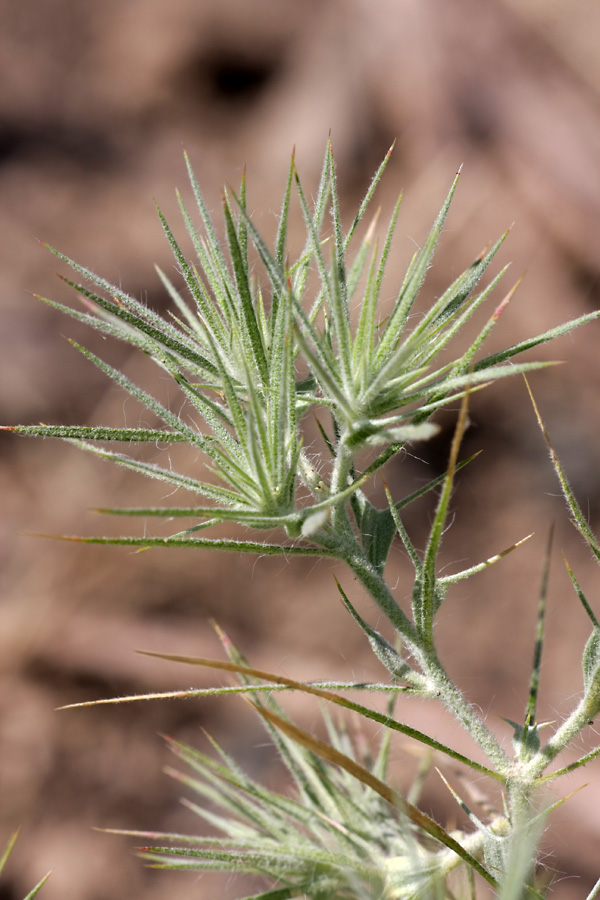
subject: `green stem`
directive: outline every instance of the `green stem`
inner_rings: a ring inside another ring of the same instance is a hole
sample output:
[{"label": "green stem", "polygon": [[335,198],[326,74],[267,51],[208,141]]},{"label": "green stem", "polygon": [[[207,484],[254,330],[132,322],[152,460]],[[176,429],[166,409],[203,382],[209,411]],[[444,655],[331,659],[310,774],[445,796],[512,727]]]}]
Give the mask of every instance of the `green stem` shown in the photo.
[{"label": "green stem", "polygon": [[348,537],[320,532],[315,541],[346,563],[401,637],[408,651],[412,654],[429,682],[432,694],[437,695],[459,723],[463,726],[495,766],[499,774],[508,774],[512,767],[512,762],[485,724],[483,720],[448,676],[434,649],[426,644],[392,595],[384,579],[368,559],[354,535]]},{"label": "green stem", "polygon": [[[331,529],[321,530],[312,540],[331,551],[346,563],[401,637],[407,649],[414,657],[429,682],[432,694],[437,695],[459,723],[463,726],[497,769],[499,773],[508,775],[512,767],[512,762],[479,715],[448,676],[431,642],[424,639],[396,601],[383,577],[367,557],[352,528],[345,503],[341,503],[332,508],[331,519]],[[337,493],[347,486],[353,460],[352,450],[347,446],[348,433],[344,432],[341,436],[337,448],[330,489],[332,493]]]},{"label": "green stem", "polygon": [[379,607],[383,610],[401,635],[406,645],[419,664],[430,684],[433,692],[439,697],[455,718],[469,733],[501,773],[507,773],[511,766],[511,761],[474,708],[469,704],[460,691],[447,674],[435,651],[418,633],[415,628],[397,604],[383,578],[367,559],[358,544],[354,553],[345,560]]},{"label": "green stem", "polygon": [[418,659],[418,649],[420,645],[420,639],[414,626],[399,605],[391,593],[386,583],[368,558],[353,534],[352,544],[346,541],[341,549],[341,557],[351,569],[363,586],[397,631],[412,654]]},{"label": "green stem", "polygon": [[532,809],[532,799],[533,785],[532,781],[520,772],[518,776],[507,779],[507,785],[508,807],[510,811],[511,828],[513,832],[526,827],[536,813]]},{"label": "green stem", "polygon": [[[347,432],[341,435],[337,448],[331,480],[330,491],[334,496],[348,487],[353,460],[353,455],[347,444]],[[355,536],[348,515],[346,503],[342,502],[334,506],[331,513],[331,523],[334,532],[341,537],[356,544]]]},{"label": "green stem", "polygon": [[535,755],[524,768],[524,775],[532,781],[540,776],[544,770],[593,719],[598,709],[598,702],[596,697],[589,695],[584,695],[580,702],[570,715],[563,723],[553,736]]},{"label": "green stem", "polygon": [[449,677],[438,657],[434,648],[427,648],[423,650],[419,649],[416,654],[419,663],[440,699],[455,718],[465,729],[494,765],[499,774],[507,776],[512,766],[512,761],[500,745],[483,720],[473,707],[465,698],[459,689]]}]

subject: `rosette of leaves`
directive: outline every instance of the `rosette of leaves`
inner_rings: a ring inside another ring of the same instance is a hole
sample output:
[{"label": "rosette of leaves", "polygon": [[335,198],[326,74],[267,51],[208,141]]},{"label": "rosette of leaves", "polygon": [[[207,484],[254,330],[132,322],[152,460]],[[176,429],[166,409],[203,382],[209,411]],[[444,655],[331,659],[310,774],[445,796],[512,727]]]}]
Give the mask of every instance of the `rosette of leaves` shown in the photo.
[{"label": "rosette of leaves", "polygon": [[[205,545],[197,532],[224,521],[234,521],[255,529],[284,527],[292,537],[310,537],[310,544],[323,548],[320,538],[330,532],[330,519],[342,519],[365,481],[408,441],[429,438],[437,430],[430,419],[439,408],[483,384],[540,366],[539,362],[514,364],[513,357],[592,318],[593,314],[479,360],[477,355],[506,301],[495,310],[475,339],[450,362],[436,364],[436,359],[490,295],[504,273],[503,269],[478,295],[473,292],[506,235],[468,267],[419,319],[413,320],[413,308],[447,216],[458,175],[420,251],[414,255],[389,315],[381,317],[379,300],[400,204],[396,205],[380,252],[370,226],[353,254],[350,249],[390,156],[385,157],[346,235],[342,231],[333,152],[328,145],[314,207],[310,209],[292,158],[274,249],[269,250],[247,213],[245,179],[238,199],[231,191],[223,194],[225,238],[223,247],[190,166],[189,175],[203,230],[198,229],[180,196],[181,210],[197,259],[188,261],[165,218],[159,215],[185,286],[185,297],[164,273],[158,272],[175,308],[165,317],[56,251],[55,255],[72,267],[81,281],[64,280],[76,290],[84,309],[70,308],[43,297],[39,299],[109,336],[134,345],[172,377],[180,395],[168,406],[81,346],[75,347],[154,415],[158,428],[121,428],[109,426],[8,426],[17,433],[69,439],[102,457],[210,501],[205,506],[110,510],[113,514],[193,518],[199,523],[187,532],[159,542],[164,546]],[[207,480],[103,448],[101,443],[189,443],[206,465]],[[331,432],[324,438],[333,459],[328,476],[320,472],[321,448],[313,453],[302,445],[302,417],[308,410],[325,408],[331,415]],[[296,189],[306,228],[306,246],[295,261],[288,259],[286,241],[293,185]],[[375,445],[384,449],[365,473],[353,468],[362,448]],[[248,261],[250,246],[263,262],[259,279]],[[319,289],[309,289],[309,270],[318,272]],[[353,322],[351,308],[361,308],[357,322]],[[311,552],[310,547],[296,546],[294,552]],[[231,542],[231,549],[252,549]],[[285,552],[282,546],[261,552]]]}]

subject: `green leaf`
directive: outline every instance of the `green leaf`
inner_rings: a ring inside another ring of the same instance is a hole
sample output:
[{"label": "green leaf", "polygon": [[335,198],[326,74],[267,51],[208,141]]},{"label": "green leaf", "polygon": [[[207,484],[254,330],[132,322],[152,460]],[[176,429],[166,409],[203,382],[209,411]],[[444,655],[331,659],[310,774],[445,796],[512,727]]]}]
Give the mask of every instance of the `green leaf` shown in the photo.
[{"label": "green leaf", "polygon": [[[257,320],[247,272],[247,264],[244,260],[243,250],[239,242],[228,199],[225,194],[223,205],[229,248],[234,270],[239,300],[240,313],[239,324],[247,341],[247,347],[251,352],[254,363],[263,383],[267,383],[267,363],[261,335]],[[247,354],[245,362],[249,365],[250,361],[250,353]]]},{"label": "green leaf", "polygon": [[565,560],[565,564],[570,578],[577,594],[595,630],[596,629],[600,629],[600,624],[584,594],[579,584],[566,559],[563,557]]},{"label": "green leaf", "polygon": [[[17,840],[19,833],[17,829],[10,837],[2,852],[0,852],[0,874],[1,874]],[[47,873],[27,895],[23,900],[32,900],[38,893],[50,876],[51,873]]]},{"label": "green leaf", "polygon": [[[559,480],[563,494],[573,518],[573,522],[599,563],[600,561],[600,546],[589,526],[572,490],[563,468],[553,447],[527,380],[525,378],[526,384],[536,417],[553,465]],[[581,324],[581,320],[575,320],[575,324]],[[589,316],[581,318],[589,320]],[[585,605],[586,611],[590,608]]]},{"label": "green leaf", "polygon": [[[321,248],[317,231],[298,177],[296,175],[296,187],[305,221],[307,232],[312,242],[312,250],[317,262],[320,279],[328,301],[328,310],[332,318],[334,332],[337,343],[336,351],[338,355],[340,381],[343,385],[347,402],[351,401],[352,392],[351,355],[351,339],[349,317],[346,303],[345,292],[340,283],[337,266],[333,265],[331,275],[328,271]],[[321,338],[318,342],[322,349],[324,342]],[[332,189],[335,183],[333,178],[330,182]]]},{"label": "green leaf", "polygon": [[60,535],[38,534],[33,533],[32,536],[79,543],[135,547],[143,549],[154,547],[210,549],[256,554],[260,556],[265,555],[338,557],[336,553],[326,548],[296,545],[288,546],[258,542],[222,539],[210,539],[167,537],[163,538],[157,537],[87,537]]},{"label": "green leaf", "polygon": [[[372,372],[372,359],[375,341],[376,325],[376,317],[379,286],[376,279],[376,247],[372,254],[371,263],[364,291],[359,320],[355,332],[352,357],[352,366],[355,383],[360,391],[364,391]],[[371,230],[369,229],[361,249],[365,256],[370,246]]]},{"label": "green leaf", "polygon": [[[216,660],[140,651],[145,655],[191,665],[197,665],[224,671],[236,672],[266,681],[273,685],[278,685],[316,696],[359,714],[392,730],[397,731],[449,756],[473,769],[503,783],[503,776],[448,747],[427,735],[401,722],[394,720],[387,715],[354,702],[315,685],[301,682],[251,667]],[[376,685],[377,690],[389,690],[396,692],[399,688]],[[346,684],[343,689],[359,689],[360,685]],[[205,691],[190,691],[187,695],[204,695]],[[101,702],[115,703],[122,702],[120,698]],[[93,700],[84,705],[95,705]]]},{"label": "green leaf", "polygon": [[[370,204],[376,189],[382,177],[391,157],[395,144],[395,140],[388,150],[377,170],[362,201],[346,237],[346,249],[350,242],[358,225],[364,216]],[[332,144],[329,140],[328,147]]]},{"label": "green leaf", "polygon": [[547,775],[541,776],[536,779],[536,784],[543,784],[547,782],[571,773],[577,769],[582,767],[600,756],[600,747],[596,747],[595,749],[586,754],[578,760],[566,766]]},{"label": "green leaf", "polygon": [[420,674],[412,670],[402,657],[389,643],[383,636],[368,624],[358,613],[343,590],[337,578],[336,584],[344,604],[363,632],[367,635],[371,648],[382,665],[397,679],[406,681],[416,693],[421,693],[426,696],[430,695],[426,681]]},{"label": "green leaf", "polygon": [[[148,339],[142,335],[146,334],[157,343],[161,343],[165,348],[185,361],[186,365],[206,378],[206,374],[217,370],[203,355],[196,352],[194,347],[187,346],[180,340],[164,335],[155,329],[140,323],[138,327],[120,325],[119,320],[127,317],[119,313],[119,307],[115,308],[114,314],[102,317],[79,311],[36,294],[35,297],[47,305],[64,313],[75,320],[87,325],[102,333],[126,342],[146,353],[150,354],[150,345]],[[104,300],[107,306],[112,305]]]},{"label": "green leaf", "polygon": [[600,629],[596,626],[592,631],[585,646],[582,657],[582,662],[584,685],[584,689],[587,695],[592,690],[598,691],[600,671]]},{"label": "green leaf", "polygon": [[[133,458],[113,451],[105,450],[83,441],[73,440],[72,444],[98,457],[138,472],[148,477],[159,480],[194,493],[214,499],[235,504],[240,502],[240,495],[216,486],[198,481],[184,474]],[[212,456],[212,448],[208,445],[202,449]]]},{"label": "green leaf", "polygon": [[438,823],[409,803],[401,795],[353,760],[292,724],[263,708],[255,707],[258,713],[286,734],[321,757],[326,761],[342,768],[378,793],[393,806],[401,810],[406,817],[424,832],[450,849],[494,887],[498,888],[498,883],[492,875],[447,832]]},{"label": "green leaf", "polygon": [[152,411],[168,425],[176,431],[180,432],[183,438],[191,444],[204,450],[207,446],[206,438],[187,425],[180,417],[173,413],[153,397],[132,382],[118,370],[104,362],[92,353],[73,341],[69,341],[75,348],[120,386],[126,390],[142,404]]},{"label": "green leaf", "polygon": [[414,619],[422,636],[429,645],[433,643],[433,621],[443,596],[443,586],[438,583],[436,576],[436,563],[442,536],[445,526],[454,479],[460,446],[467,421],[468,403],[468,393],[463,399],[452,442],[447,470],[427,544],[418,591],[413,598]]},{"label": "green leaf", "polygon": [[[279,267],[283,272],[285,265],[285,251],[289,217],[289,210],[291,194],[291,190],[295,168],[295,152],[292,153],[285,192],[283,198],[275,247],[275,259]],[[276,316],[277,310],[272,308],[271,313],[273,320]]]},{"label": "green leaf", "polygon": [[360,532],[362,544],[368,558],[375,568],[382,574],[396,531],[394,520],[389,509],[377,510],[361,492],[357,497],[359,514],[357,518],[357,524]]},{"label": "green leaf", "polygon": [[529,696],[522,733],[519,739],[520,743],[519,758],[521,762],[526,762],[538,751],[540,743],[538,731],[539,727],[536,723],[536,716],[542,655],[549,574],[554,527],[551,526],[548,537],[539,595],[536,637],[530,682]]},{"label": "green leaf", "polygon": [[47,873],[38,883],[32,891],[27,894],[24,900],[32,900],[38,893],[47,881],[49,878],[51,873]]},{"label": "green leaf", "polygon": [[[172,325],[148,307],[128,295],[115,286],[82,267],[52,248],[47,247],[58,257],[108,293],[114,299],[110,301],[61,275],[61,280],[111,317],[123,322],[131,328],[126,339],[133,343],[132,337],[139,331],[196,366],[202,371],[215,372],[214,365],[196,350]],[[62,310],[74,315],[75,311],[59,305]],[[54,305],[53,301],[49,301],[40,297],[45,302]],[[101,328],[97,319],[95,327]]]},{"label": "green leaf", "polygon": [[423,248],[412,266],[408,279],[405,283],[396,301],[395,307],[385,327],[375,354],[375,361],[380,365],[386,360],[404,328],[413,305],[431,262],[437,243],[447,216],[452,198],[458,182],[459,174],[457,174],[440,212],[435,221]]},{"label": "green leaf", "polygon": [[33,436],[50,437],[72,440],[116,441],[136,443],[159,442],[171,443],[185,441],[185,437],[182,433],[148,429],[134,428],[115,428],[99,426],[74,426],[48,425],[28,426],[19,425],[15,426],[0,426],[0,430],[11,431],[18,434]]},{"label": "green leaf", "polygon": [[549,330],[537,336],[518,343],[504,350],[491,355],[476,363],[474,367],[475,371],[479,371],[506,361],[516,355],[562,336],[583,325],[600,317],[600,311],[594,311]]},{"label": "green leaf", "polygon": [[0,854],[0,873],[2,872],[9,857],[17,841],[19,832],[17,831],[13,832],[3,850]]}]

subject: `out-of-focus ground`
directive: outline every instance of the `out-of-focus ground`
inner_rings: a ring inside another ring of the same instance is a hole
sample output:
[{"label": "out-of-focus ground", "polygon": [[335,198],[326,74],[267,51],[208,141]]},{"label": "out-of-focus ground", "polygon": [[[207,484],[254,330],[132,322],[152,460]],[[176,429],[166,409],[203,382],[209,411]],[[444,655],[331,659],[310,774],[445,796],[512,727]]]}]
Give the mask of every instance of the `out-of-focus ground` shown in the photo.
[{"label": "out-of-focus ground", "polygon": [[[515,222],[494,270],[513,259],[503,291],[526,269],[526,279],[497,327],[496,346],[537,333],[600,306],[600,6],[587,0],[452,0],[285,0],[105,0],[101,3],[4,1],[0,6],[0,422],[133,423],[138,410],[63,339],[75,337],[148,385],[149,367],[124,347],[112,346],[31,297],[31,291],[69,303],[70,293],[53,273],[67,271],[34,239],[44,240],[159,308],[166,304],[153,266],[174,267],[154,210],[156,200],[175,223],[174,186],[187,190],[181,149],[187,147],[211,208],[218,212],[221,184],[237,183],[246,164],[251,208],[265,233],[273,234],[293,144],[306,188],[315,188],[327,134],[331,129],[345,210],[350,216],[392,140],[396,146],[378,200],[385,218],[402,188],[405,196],[388,283],[390,300],[416,244],[422,241],[458,166],[464,164],[460,185],[425,292],[432,299],[490,241]],[[0,436],[0,845],[18,825],[22,834],[0,889],[1,900],[19,900],[49,867],[55,870],[43,894],[48,900],[232,898],[242,886],[226,878],[148,871],[131,852],[131,841],[94,832],[94,826],[190,831],[203,826],[179,804],[181,788],[160,772],[169,758],[158,733],[168,733],[206,749],[205,727],[252,773],[277,780],[260,728],[237,698],[54,712],[60,704],[99,697],[214,683],[213,675],[136,656],[136,648],[214,657],[221,651],[208,620],[215,616],[257,666],[302,678],[377,678],[381,675],[363,639],[338,602],[329,566],[171,551],[135,553],[39,540],[23,532],[100,533],[107,525],[86,510],[97,505],[144,503],[146,485],[68,446]],[[510,733],[499,717],[519,719],[525,706],[539,582],[548,526],[556,523],[540,719],[559,720],[581,691],[580,652],[589,630],[557,551],[564,549],[595,609],[600,602],[596,568],[569,523],[521,379],[473,397],[466,452],[486,451],[462,476],[454,499],[455,521],[445,537],[444,561],[450,566],[483,560],[534,530],[528,545],[491,571],[453,590],[442,613],[438,631],[448,668],[508,743]],[[590,522],[597,529],[600,494],[598,325],[593,324],[536,355],[567,362],[530,378],[543,416]],[[546,842],[558,898],[582,897],[600,873],[600,765],[557,787],[557,796],[590,782],[557,812]],[[386,478],[399,496],[443,469],[454,415],[441,414],[442,436],[409,458],[389,464]],[[399,711],[408,721],[469,752],[469,740],[430,705],[406,701]],[[446,825],[456,820],[455,805],[432,774],[424,801]],[[400,599],[411,592],[406,556],[396,547],[388,567]],[[394,745],[394,771],[400,785],[408,783],[416,763],[400,739]],[[406,518],[417,547],[424,542],[432,507],[423,504]],[[320,727],[313,703],[296,699],[291,707],[304,727]],[[337,571],[345,587],[360,602],[349,576]],[[597,741],[593,725],[580,750]]]}]

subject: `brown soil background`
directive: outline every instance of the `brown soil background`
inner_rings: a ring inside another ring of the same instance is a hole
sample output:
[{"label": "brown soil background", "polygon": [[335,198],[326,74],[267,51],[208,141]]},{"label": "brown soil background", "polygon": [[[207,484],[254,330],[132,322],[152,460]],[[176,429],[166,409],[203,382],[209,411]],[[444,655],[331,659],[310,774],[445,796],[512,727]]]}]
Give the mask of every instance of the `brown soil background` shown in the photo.
[{"label": "brown soil background", "polygon": [[[327,133],[332,132],[345,208],[350,215],[393,139],[397,144],[378,201],[387,215],[400,188],[406,191],[390,277],[390,297],[415,246],[423,240],[458,165],[465,164],[461,184],[425,292],[432,299],[494,237],[516,222],[495,269],[512,258],[506,288],[526,269],[526,281],[499,323],[496,345],[531,335],[600,306],[600,7],[589,0],[453,0],[222,0],[106,0],[94,4],[67,0],[5,0],[0,6],[0,177],[0,422],[132,423],[138,410],[66,343],[63,334],[81,341],[143,381],[150,373],[142,360],[86,331],[30,297],[33,291],[67,303],[73,298],[53,274],[59,266],[34,239],[43,239],[156,307],[166,305],[153,266],[174,267],[152,205],[156,199],[175,224],[174,185],[186,188],[181,148],[187,147],[212,209],[218,210],[221,183],[236,183],[247,165],[250,203],[264,232],[272,235],[293,144],[305,186],[315,186]],[[211,675],[135,656],[136,648],[218,656],[220,648],[207,619],[215,616],[256,665],[299,677],[378,678],[378,666],[339,604],[328,566],[161,551],[132,555],[120,548],[91,548],[33,539],[22,532],[92,533],[105,527],[87,508],[105,504],[146,502],[148,486],[66,446],[0,436],[0,845],[18,825],[22,833],[0,888],[0,900],[19,900],[49,867],[54,872],[42,895],[48,900],[234,898],[243,884],[219,877],[145,870],[127,840],[98,833],[93,826],[193,831],[199,822],[179,804],[180,788],[160,771],[170,761],[158,733],[170,734],[206,749],[206,727],[252,772],[276,784],[279,774],[260,728],[237,699],[155,703],[58,713],[54,707],[76,700],[213,683]],[[486,451],[462,478],[454,499],[455,521],[445,537],[444,562],[460,566],[489,556],[534,530],[536,538],[495,569],[453,591],[440,617],[439,636],[448,668],[508,743],[510,733],[499,717],[520,718],[525,704],[539,582],[548,524],[557,523],[540,718],[558,720],[581,690],[579,655],[589,629],[559,560],[562,548],[597,610],[597,570],[569,523],[522,383],[516,379],[474,397],[466,451]],[[593,324],[536,355],[568,362],[531,379],[549,430],[593,527],[599,527],[598,326]],[[556,814],[545,843],[559,898],[583,897],[600,872],[600,770],[597,764],[557,788],[562,794],[590,782]],[[442,471],[454,417],[448,412],[440,438],[388,467],[387,478],[400,497],[415,482]],[[406,720],[467,751],[470,741],[432,706],[407,702],[401,708]],[[455,806],[432,774],[423,802],[446,824],[456,820]],[[389,571],[401,598],[410,592],[408,563],[399,547],[392,552]],[[395,778],[406,785],[417,763],[399,740],[394,749]],[[417,546],[423,546],[431,510],[424,504],[407,519]],[[314,704],[297,699],[290,704],[302,725],[319,730]],[[593,726],[579,750],[598,741]]]}]

